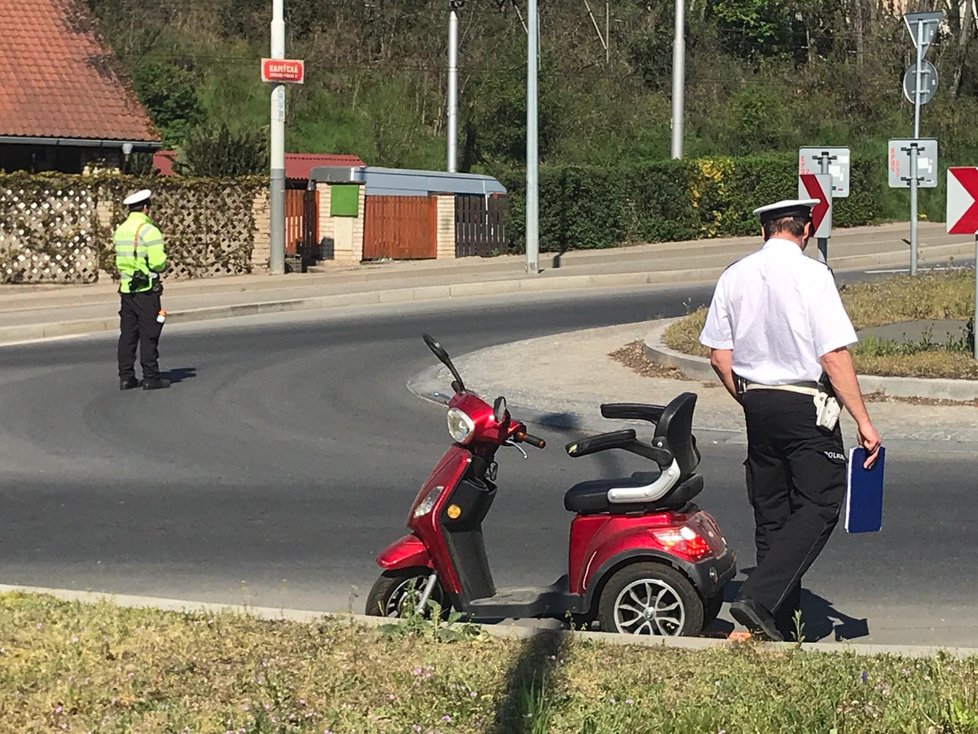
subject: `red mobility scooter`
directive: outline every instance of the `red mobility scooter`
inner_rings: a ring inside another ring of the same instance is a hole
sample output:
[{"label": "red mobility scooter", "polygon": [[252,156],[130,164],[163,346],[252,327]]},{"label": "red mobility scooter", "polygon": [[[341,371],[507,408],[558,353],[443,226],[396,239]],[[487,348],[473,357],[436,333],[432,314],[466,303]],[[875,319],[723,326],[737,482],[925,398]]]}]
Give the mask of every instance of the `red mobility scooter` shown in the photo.
[{"label": "red mobility scooter", "polygon": [[546,588],[496,589],[483,542],[482,524],[497,494],[495,453],[503,445],[521,449],[523,444],[543,449],[544,441],[527,433],[526,426],[511,417],[502,396],[491,406],[465,387],[446,350],[427,334],[424,342],[454,376],[447,418],[449,432],[454,442],[422,485],[407,517],[410,533],[386,548],[376,559],[383,572],[371,590],[366,605],[367,614],[396,617],[412,609],[430,613],[435,601],[443,612],[454,608],[474,622],[515,618],[567,618],[618,633],[682,636],[697,635],[719,613],[725,583],[735,575],[735,559],[713,518],[690,501],[703,489],[703,478],[693,472],[701,459],[691,432],[696,394],[684,393],[666,405],[602,404],[602,415],[610,419],[647,421],[655,427],[651,442],[640,441],[634,429],[617,430],[573,442],[565,448],[572,458],[612,449],[623,449],[654,461],[658,470],[617,478],[581,482],[565,492],[564,507],[575,515],[570,526],[568,573]]}]

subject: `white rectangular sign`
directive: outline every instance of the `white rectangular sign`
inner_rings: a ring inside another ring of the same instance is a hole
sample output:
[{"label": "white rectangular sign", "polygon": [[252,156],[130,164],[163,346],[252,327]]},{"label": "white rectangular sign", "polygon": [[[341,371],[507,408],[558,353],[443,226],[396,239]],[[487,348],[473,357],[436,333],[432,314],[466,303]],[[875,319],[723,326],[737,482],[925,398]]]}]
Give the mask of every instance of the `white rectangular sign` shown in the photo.
[{"label": "white rectangular sign", "polygon": [[917,151],[917,170],[918,186],[924,188],[933,188],[937,187],[938,163],[938,147],[936,139],[893,139],[889,141],[887,161],[889,188],[910,188],[911,164],[911,151],[914,145]]},{"label": "white rectangular sign", "polygon": [[799,151],[799,174],[814,174],[827,173],[832,176],[832,198],[845,198],[849,196],[850,190],[850,149],[846,147],[801,147]]}]

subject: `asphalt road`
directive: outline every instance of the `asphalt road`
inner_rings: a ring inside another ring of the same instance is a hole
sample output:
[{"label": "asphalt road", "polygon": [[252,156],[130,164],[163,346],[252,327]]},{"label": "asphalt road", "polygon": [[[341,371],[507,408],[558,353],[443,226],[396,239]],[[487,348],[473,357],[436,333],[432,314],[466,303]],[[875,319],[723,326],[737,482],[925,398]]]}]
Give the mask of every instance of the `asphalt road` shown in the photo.
[{"label": "asphalt road", "polygon": [[[562,331],[680,314],[708,299],[709,289],[651,292],[640,290],[542,296],[516,305],[500,298],[261,317],[167,327],[161,363],[177,381],[170,391],[119,393],[114,375],[114,336],[101,336],[0,349],[0,582],[330,611],[362,610],[364,597],[375,577],[374,554],[403,533],[405,516],[417,488],[449,442],[442,408],[419,400],[405,389],[406,380],[433,362],[419,335],[428,330],[456,354],[508,341]],[[918,450],[888,457],[886,529],[879,535],[847,537],[839,531],[806,580],[813,591],[805,598],[808,632],[884,642],[978,644],[972,613],[978,586],[973,547],[978,522],[972,456],[922,444]],[[573,436],[541,428],[553,447],[523,461],[516,452],[500,452],[500,494],[485,530],[499,585],[549,583],[564,571],[568,517],[562,507],[562,492],[576,481],[640,468],[640,460],[605,457],[571,461],[558,447]],[[744,566],[750,566],[752,527],[742,483],[743,446],[702,442],[707,488],[698,502],[716,516]],[[518,380],[519,364],[505,368]]]}]

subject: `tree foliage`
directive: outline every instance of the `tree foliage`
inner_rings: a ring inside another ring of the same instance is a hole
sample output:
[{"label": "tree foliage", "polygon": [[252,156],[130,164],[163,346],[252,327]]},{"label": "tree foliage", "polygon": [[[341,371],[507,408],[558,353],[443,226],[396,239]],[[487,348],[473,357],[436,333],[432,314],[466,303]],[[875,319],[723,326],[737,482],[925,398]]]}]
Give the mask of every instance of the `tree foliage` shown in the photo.
[{"label": "tree foliage", "polygon": [[[688,155],[735,155],[790,152],[800,144],[846,145],[879,156],[887,138],[910,135],[913,108],[902,97],[900,80],[913,52],[901,16],[887,0],[687,0],[686,151]],[[370,164],[442,168],[445,164],[447,7],[444,0],[384,0],[358,1],[285,0],[287,55],[306,59],[307,84],[288,88],[287,149],[357,153]],[[540,147],[542,160],[550,164],[614,165],[669,157],[673,3],[611,0],[607,29],[601,2],[592,2],[593,23],[583,2],[541,2]],[[190,144],[195,127],[214,130],[230,119],[242,129],[256,130],[268,116],[268,92],[257,79],[257,59],[268,53],[269,2],[263,0],[90,0],[105,34],[135,78],[136,86],[168,143]],[[459,99],[461,163],[465,166],[494,170],[521,164],[524,156],[526,43],[524,3],[469,0],[460,13]],[[939,69],[941,88],[923,114],[922,134],[941,139],[943,159],[959,161],[978,154],[978,129],[971,122],[978,113],[978,54],[973,7],[947,3],[947,23],[928,56]]]}]

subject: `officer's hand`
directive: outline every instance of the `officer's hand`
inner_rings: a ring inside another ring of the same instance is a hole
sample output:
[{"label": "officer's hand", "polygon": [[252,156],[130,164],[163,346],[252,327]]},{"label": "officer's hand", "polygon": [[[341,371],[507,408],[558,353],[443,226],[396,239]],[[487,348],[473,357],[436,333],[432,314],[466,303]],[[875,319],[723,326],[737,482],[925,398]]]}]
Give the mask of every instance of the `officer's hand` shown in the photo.
[{"label": "officer's hand", "polygon": [[860,446],[865,449],[867,453],[867,457],[864,463],[864,468],[869,469],[875,464],[881,444],[881,438],[872,423],[868,421],[863,425],[858,426],[857,431],[857,438]]}]

